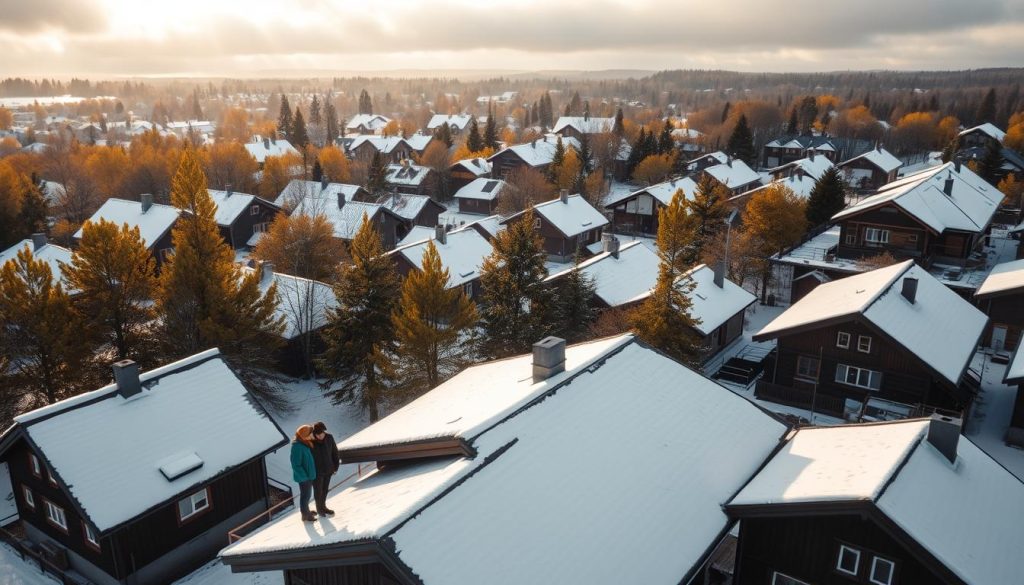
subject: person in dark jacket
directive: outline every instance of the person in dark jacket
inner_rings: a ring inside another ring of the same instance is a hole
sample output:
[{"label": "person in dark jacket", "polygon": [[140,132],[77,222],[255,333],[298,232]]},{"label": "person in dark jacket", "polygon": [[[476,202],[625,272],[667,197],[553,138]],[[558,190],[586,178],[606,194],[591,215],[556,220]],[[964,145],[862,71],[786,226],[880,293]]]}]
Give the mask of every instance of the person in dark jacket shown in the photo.
[{"label": "person in dark jacket", "polygon": [[324,516],[333,516],[335,512],[326,506],[326,497],[329,489],[331,477],[339,470],[340,460],[336,442],[333,436],[327,432],[325,423],[318,422],[313,425],[313,452],[316,470],[316,478],[314,482],[314,495],[317,514]]},{"label": "person in dark jacket", "polygon": [[290,458],[293,475],[293,479],[299,486],[299,503],[303,521],[310,522],[316,520],[317,516],[309,511],[309,503],[313,489],[313,484],[317,476],[315,462],[313,454],[313,425],[302,425],[297,428],[291,447]]}]

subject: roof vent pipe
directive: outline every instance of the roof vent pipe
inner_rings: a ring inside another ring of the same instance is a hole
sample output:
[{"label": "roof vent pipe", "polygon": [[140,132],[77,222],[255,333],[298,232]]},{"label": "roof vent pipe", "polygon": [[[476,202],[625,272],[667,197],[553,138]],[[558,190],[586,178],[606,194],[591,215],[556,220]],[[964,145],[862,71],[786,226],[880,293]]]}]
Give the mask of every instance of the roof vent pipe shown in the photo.
[{"label": "roof vent pipe", "polygon": [[563,203],[567,203],[568,197],[568,189],[560,189],[559,196],[560,201]]},{"label": "roof vent pipe", "polygon": [[719,288],[724,288],[725,268],[725,260],[717,262],[713,269],[713,274],[714,276],[713,281],[715,285]]},{"label": "roof vent pipe", "polygon": [[950,173],[945,180],[943,190],[947,196],[951,196],[953,191],[954,181]]},{"label": "roof vent pipe", "polygon": [[435,225],[435,236],[434,238],[436,242],[442,245],[446,245],[446,235],[447,233],[445,225]]},{"label": "roof vent pipe", "polygon": [[144,193],[140,195],[141,211],[144,215],[150,209],[153,203],[153,194],[149,193]]}]

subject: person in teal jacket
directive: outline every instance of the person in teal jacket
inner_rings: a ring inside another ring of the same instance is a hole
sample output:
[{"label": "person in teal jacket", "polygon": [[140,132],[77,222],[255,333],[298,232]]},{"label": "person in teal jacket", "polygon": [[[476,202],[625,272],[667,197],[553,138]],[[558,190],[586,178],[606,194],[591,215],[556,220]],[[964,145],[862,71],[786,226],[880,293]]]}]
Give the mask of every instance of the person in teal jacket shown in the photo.
[{"label": "person in teal jacket", "polygon": [[299,486],[299,503],[303,521],[310,522],[317,520],[316,515],[312,514],[309,508],[309,503],[312,496],[314,479],[316,479],[316,468],[312,450],[313,446],[312,440],[313,430],[312,425],[302,425],[297,428],[291,447],[290,458],[294,480]]}]

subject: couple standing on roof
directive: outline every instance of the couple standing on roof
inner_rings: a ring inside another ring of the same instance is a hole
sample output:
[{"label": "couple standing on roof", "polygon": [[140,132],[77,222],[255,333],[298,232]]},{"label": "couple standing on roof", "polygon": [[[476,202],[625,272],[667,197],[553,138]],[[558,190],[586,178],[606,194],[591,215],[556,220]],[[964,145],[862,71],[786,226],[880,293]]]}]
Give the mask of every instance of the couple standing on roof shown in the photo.
[{"label": "couple standing on roof", "polygon": [[310,512],[309,503],[311,496],[315,494],[316,511],[321,516],[334,516],[334,511],[326,507],[326,498],[331,476],[338,471],[340,460],[336,443],[332,435],[327,433],[325,423],[317,422],[312,425],[301,425],[296,431],[291,447],[290,459],[293,473],[293,479],[299,486],[299,503],[303,521],[310,522],[317,520],[317,515]]}]

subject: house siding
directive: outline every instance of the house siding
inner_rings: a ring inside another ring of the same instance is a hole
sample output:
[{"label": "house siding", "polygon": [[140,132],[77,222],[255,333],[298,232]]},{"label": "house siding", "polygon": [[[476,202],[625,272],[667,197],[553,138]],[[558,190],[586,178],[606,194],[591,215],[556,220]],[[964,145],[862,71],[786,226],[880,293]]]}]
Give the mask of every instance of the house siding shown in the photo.
[{"label": "house siding", "polygon": [[309,569],[293,569],[284,571],[285,585],[399,585],[400,581],[393,576],[382,564],[371,564]]},{"label": "house siding", "polygon": [[993,330],[997,327],[1006,328],[1005,341],[1000,349],[1013,350],[1018,347],[1024,327],[1024,292],[1011,294],[980,300],[978,306],[989,318],[982,341],[982,345],[993,348]]}]

